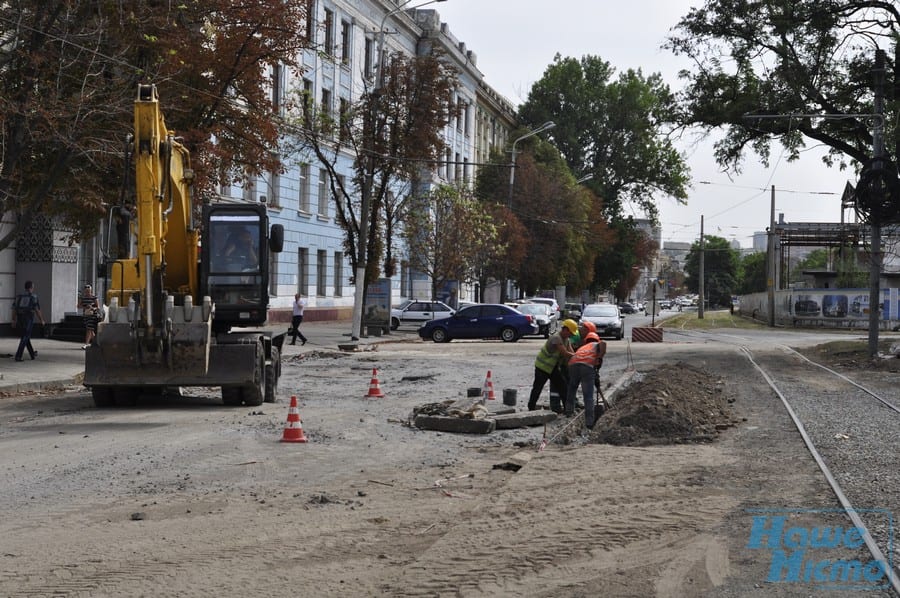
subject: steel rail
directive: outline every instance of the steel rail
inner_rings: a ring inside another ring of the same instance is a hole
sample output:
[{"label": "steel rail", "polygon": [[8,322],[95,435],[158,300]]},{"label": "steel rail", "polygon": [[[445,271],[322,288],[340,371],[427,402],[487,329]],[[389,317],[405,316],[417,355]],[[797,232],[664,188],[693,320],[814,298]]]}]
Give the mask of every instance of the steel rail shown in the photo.
[{"label": "steel rail", "polygon": [[[769,375],[753,358],[752,352],[745,346],[741,346],[741,350],[750,362],[760,373],[779,398],[788,413],[801,436],[808,450],[813,457],[842,506],[847,515],[858,529],[863,530],[863,539],[870,553],[876,561],[881,562],[884,570],[895,592],[900,594],[900,579],[888,560],[875,541],[865,524],[859,516],[825,462],[807,433],[806,429],[787,399]],[[862,390],[873,396],[878,396],[841,375],[823,366],[819,366],[850,382]],[[820,365],[808,359],[814,365]]]}]

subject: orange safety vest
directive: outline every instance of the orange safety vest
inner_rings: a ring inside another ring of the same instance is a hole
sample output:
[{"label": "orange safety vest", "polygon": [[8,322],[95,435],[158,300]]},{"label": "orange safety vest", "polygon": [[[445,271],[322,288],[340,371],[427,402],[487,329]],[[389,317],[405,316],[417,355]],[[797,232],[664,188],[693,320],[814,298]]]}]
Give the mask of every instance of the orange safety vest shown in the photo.
[{"label": "orange safety vest", "polygon": [[578,348],[574,355],[569,359],[568,366],[579,364],[588,365],[595,368],[599,363],[602,356],[600,349],[602,341],[598,342],[594,341],[586,344]]}]

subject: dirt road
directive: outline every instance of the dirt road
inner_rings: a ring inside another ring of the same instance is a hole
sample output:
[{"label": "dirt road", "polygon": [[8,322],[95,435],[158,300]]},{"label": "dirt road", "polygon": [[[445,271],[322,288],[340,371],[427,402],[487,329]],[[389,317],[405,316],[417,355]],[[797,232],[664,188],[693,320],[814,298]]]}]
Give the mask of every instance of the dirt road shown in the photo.
[{"label": "dirt road", "polygon": [[[734,348],[690,339],[663,345],[611,343],[603,372],[608,385],[633,367],[643,373],[662,363],[684,360],[722,376],[740,423],[711,444],[626,448],[578,443],[537,451],[543,428],[469,436],[421,431],[404,424],[414,406],[464,396],[468,387],[481,385],[489,368],[496,390],[516,388],[521,410],[531,383],[534,357],[542,340],[517,342],[387,343],[367,353],[322,352],[285,363],[279,403],[255,408],[225,408],[213,395],[140,403],[136,409],[97,410],[79,388],[60,396],[28,396],[0,399],[0,539],[0,596],[271,596],[291,593],[322,596],[790,596],[816,593],[814,585],[767,583],[771,554],[747,549],[751,507],[837,506],[777,399]],[[307,444],[280,444],[291,394],[298,396]],[[377,368],[385,399],[365,399],[373,368]],[[531,458],[518,472],[500,467],[518,452]],[[549,425],[550,436],[568,422]]]}]

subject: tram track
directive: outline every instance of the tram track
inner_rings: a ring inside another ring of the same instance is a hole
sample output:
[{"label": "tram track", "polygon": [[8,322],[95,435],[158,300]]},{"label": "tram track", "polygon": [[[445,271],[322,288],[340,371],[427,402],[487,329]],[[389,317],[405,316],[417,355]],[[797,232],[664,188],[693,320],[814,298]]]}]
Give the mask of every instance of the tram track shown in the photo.
[{"label": "tram track", "polygon": [[896,565],[898,553],[893,537],[892,513],[900,513],[900,434],[896,433],[900,418],[895,382],[888,373],[867,371],[865,385],[843,373],[812,360],[795,349],[782,344],[772,343],[762,348],[756,339],[728,333],[672,331],[676,334],[707,342],[721,342],[738,348],[779,398],[846,515],[857,529],[864,530],[863,541],[873,560],[884,563],[888,581],[895,595],[900,595],[900,578]]}]

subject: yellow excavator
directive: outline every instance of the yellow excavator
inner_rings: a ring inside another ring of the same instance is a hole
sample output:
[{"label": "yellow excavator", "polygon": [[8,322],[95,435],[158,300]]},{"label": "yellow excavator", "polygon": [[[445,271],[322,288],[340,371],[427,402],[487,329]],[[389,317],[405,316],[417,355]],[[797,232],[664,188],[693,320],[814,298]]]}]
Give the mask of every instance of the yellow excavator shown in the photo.
[{"label": "yellow excavator", "polygon": [[284,229],[281,224],[269,225],[265,203],[205,203],[197,215],[191,196],[192,172],[189,153],[165,124],[155,85],[141,85],[134,106],[134,132],[126,145],[126,160],[133,175],[132,193],[111,210],[110,221],[124,222],[118,243],[120,256],[104,263],[103,273],[107,279],[106,306],[94,343],[86,349],[84,385],[90,388],[97,407],[132,405],[141,395],[156,394],[191,386],[220,387],[225,405],[255,405],[275,401],[285,334],[273,334],[259,327],[267,322],[270,255],[283,250]]}]

